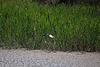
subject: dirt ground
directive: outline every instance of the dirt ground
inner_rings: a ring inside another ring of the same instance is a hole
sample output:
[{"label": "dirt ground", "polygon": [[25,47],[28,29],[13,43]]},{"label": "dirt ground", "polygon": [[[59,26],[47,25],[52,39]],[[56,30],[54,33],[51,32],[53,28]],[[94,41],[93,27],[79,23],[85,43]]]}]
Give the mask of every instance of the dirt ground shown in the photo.
[{"label": "dirt ground", "polygon": [[20,49],[16,49],[6,50],[8,49],[4,50],[0,49],[0,67],[100,67],[100,53],[96,52],[82,52],[84,53],[80,52],[64,52],[56,51],[55,53],[53,52],[49,52],[45,50],[30,50]]}]

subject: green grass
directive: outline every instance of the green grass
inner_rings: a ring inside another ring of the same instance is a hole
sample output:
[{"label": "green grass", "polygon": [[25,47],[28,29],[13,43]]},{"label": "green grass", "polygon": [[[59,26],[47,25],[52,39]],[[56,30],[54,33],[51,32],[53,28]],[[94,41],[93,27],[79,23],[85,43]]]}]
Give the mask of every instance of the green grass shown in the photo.
[{"label": "green grass", "polygon": [[[83,51],[100,51],[100,12],[100,7],[98,6],[92,6],[76,5],[72,6],[69,4],[65,6],[64,4],[60,4],[55,6],[43,5],[40,4],[35,2],[31,3],[30,2],[26,0],[22,1],[21,0],[18,0],[14,1],[2,1],[0,5],[0,47],[7,48],[20,48],[37,49],[41,49],[60,50],[65,51],[69,50],[78,51],[76,50]],[[48,33],[54,35],[56,39],[51,39],[48,37],[43,37],[41,36]]]}]

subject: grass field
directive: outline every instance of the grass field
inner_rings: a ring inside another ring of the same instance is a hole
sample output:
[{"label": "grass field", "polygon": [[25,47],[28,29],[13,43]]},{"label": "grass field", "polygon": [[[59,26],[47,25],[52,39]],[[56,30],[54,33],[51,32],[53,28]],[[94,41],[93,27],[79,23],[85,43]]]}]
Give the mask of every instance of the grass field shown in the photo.
[{"label": "grass field", "polygon": [[[36,2],[30,2],[26,0],[22,1],[20,0],[12,1],[6,0],[8,1],[3,1],[1,0],[0,7],[0,47],[7,48],[20,48],[37,49],[41,49],[60,50],[65,51],[70,50],[77,51],[75,50],[84,51],[100,51],[100,9],[99,5],[95,6],[88,6],[90,5],[84,6],[84,4],[80,5],[76,5],[72,6],[69,4],[68,5],[60,4],[55,6],[43,5]],[[52,39],[48,37],[43,37],[41,36],[48,33],[54,35],[56,39]]]}]

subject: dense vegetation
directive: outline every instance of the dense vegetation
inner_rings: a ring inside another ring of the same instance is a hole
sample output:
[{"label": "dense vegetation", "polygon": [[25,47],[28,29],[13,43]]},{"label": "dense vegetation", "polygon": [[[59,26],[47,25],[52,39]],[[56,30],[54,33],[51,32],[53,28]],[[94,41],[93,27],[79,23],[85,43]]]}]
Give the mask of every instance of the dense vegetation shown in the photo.
[{"label": "dense vegetation", "polygon": [[83,2],[84,3],[86,4],[84,5],[98,5],[99,4],[100,6],[100,0],[29,0],[32,1],[36,1],[40,3],[47,4],[55,4],[62,3],[66,4],[70,3],[71,5],[80,4]]},{"label": "dense vegetation", "polygon": [[[21,1],[23,0],[10,1],[6,0],[8,1],[2,1],[0,4],[0,47],[7,48],[22,48],[22,47],[30,49],[42,49],[61,50],[65,51],[70,50],[91,51],[100,51],[100,8],[98,5],[94,6],[88,6],[90,5],[84,6],[84,4],[71,6],[70,4],[64,5],[65,4],[60,4],[51,6],[47,5],[43,5],[36,2],[30,2],[26,0]],[[48,37],[44,37],[41,35],[48,34],[46,33],[54,35],[56,39],[52,39]]]}]

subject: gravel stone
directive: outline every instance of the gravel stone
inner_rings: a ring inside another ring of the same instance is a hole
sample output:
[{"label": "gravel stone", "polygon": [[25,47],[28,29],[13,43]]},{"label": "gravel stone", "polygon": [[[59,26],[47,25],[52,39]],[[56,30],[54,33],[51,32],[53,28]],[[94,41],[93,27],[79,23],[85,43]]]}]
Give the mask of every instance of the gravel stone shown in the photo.
[{"label": "gravel stone", "polygon": [[9,50],[5,49],[0,49],[0,67],[100,67],[100,53],[98,52],[62,52],[58,51],[54,52],[49,52],[42,50],[33,50],[13,49]]}]

